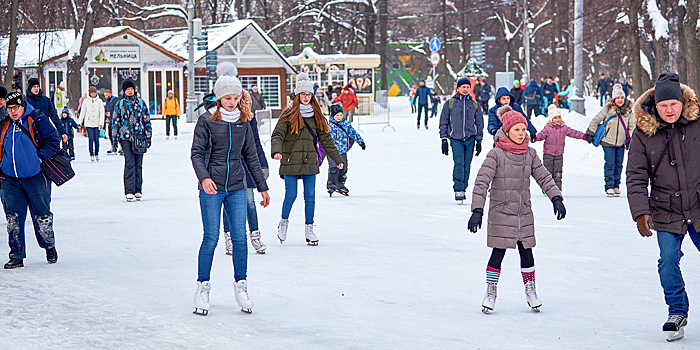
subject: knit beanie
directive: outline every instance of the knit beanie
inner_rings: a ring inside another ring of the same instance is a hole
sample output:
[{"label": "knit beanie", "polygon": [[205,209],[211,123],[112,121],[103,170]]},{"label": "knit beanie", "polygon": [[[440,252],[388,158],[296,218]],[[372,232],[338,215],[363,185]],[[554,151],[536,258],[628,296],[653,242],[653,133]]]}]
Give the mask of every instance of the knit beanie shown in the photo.
[{"label": "knit beanie", "polygon": [[612,94],[612,98],[614,99],[620,97],[625,97],[625,95],[621,85],[619,84],[615,84],[613,87]]},{"label": "knit beanie", "polygon": [[551,121],[555,116],[562,116],[561,110],[554,104],[551,104],[548,108],[548,115]]},{"label": "knit beanie", "polygon": [[336,114],[341,113],[343,112],[342,107],[340,104],[333,104],[335,105],[331,105],[329,111],[330,112],[329,114],[331,118],[335,116]]},{"label": "knit beanie", "polygon": [[683,94],[680,87],[679,78],[678,74],[672,73],[665,73],[661,74],[655,84],[655,91],[654,93],[655,101],[657,104],[663,101],[675,99],[676,100],[683,102]]},{"label": "knit beanie", "polygon": [[127,88],[132,87],[135,91],[136,87],[136,86],[133,80],[129,78],[128,78],[124,80],[122,84],[122,91],[125,92]]},{"label": "knit beanie", "polygon": [[13,105],[26,106],[26,102],[23,98],[21,93],[15,91],[10,93],[6,96],[6,106],[8,107]]},{"label": "knit beanie", "polygon": [[501,107],[496,111],[503,125],[502,127],[504,132],[508,132],[513,126],[519,123],[523,123],[527,126],[527,119],[519,112],[515,111],[508,105]]},{"label": "knit beanie", "polygon": [[216,69],[217,77],[226,76],[230,76],[237,77],[238,75],[238,70],[234,63],[233,63],[229,61],[225,61],[218,64]]},{"label": "knit beanie", "polygon": [[32,78],[28,80],[28,89],[30,89],[34,86],[36,85],[40,85],[40,83],[38,79],[36,78]]},{"label": "knit beanie", "polygon": [[65,107],[63,108],[61,113],[64,114],[62,113],[66,113],[67,118],[69,115],[70,117],[70,113],[68,107]]},{"label": "knit beanie", "polygon": [[214,87],[214,91],[216,95],[216,99],[219,100],[225,96],[233,94],[236,95],[241,96],[242,92],[242,85],[239,79],[234,76],[230,76],[222,75],[216,81]]},{"label": "knit beanie", "polygon": [[97,90],[95,86],[90,86],[89,89],[89,93],[97,93]]},{"label": "knit beanie", "polygon": [[459,88],[461,86],[466,84],[467,85],[471,86],[471,82],[469,78],[465,77],[461,77],[457,82],[457,88]]},{"label": "knit beanie", "polygon": [[313,83],[310,80],[307,74],[302,72],[297,77],[297,85],[294,91],[295,95],[299,94],[304,92],[313,93],[314,91]]}]

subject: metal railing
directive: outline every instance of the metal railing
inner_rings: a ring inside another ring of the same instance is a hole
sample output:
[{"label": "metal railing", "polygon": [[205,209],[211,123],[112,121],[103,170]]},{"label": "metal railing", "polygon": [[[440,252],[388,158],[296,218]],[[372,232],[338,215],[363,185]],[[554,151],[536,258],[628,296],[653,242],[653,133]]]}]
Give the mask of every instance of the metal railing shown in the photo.
[{"label": "metal railing", "polygon": [[394,127],[390,125],[390,109],[389,104],[369,103],[362,103],[356,108],[354,117],[353,118],[357,120],[358,129],[356,130],[361,131],[361,125],[385,125],[382,129],[382,131],[388,127],[395,131]]},{"label": "metal railing", "polygon": [[[271,135],[273,130],[272,127],[272,111],[267,109],[262,110],[256,110],[255,115],[258,125],[258,131],[261,138],[261,142],[265,144],[270,141]],[[264,141],[263,136],[268,136]]]}]

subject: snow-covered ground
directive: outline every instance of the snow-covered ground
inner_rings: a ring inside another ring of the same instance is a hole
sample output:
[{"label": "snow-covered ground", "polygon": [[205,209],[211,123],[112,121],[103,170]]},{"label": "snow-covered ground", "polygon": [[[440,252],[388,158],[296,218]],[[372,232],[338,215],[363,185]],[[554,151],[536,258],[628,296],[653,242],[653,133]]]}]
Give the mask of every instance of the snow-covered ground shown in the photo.
[{"label": "snow-covered ground", "polygon": [[[263,240],[269,248],[264,256],[249,250],[249,291],[255,307],[252,315],[241,313],[233,297],[232,264],[220,240],[212,271],[212,309],[208,317],[192,315],[197,266],[197,254],[202,235],[195,176],[188,158],[193,125],[180,120],[181,138],[165,141],[163,121],[154,121],[155,140],[144,161],[144,200],[128,204],[123,197],[121,156],[106,156],[107,142],[102,140],[102,162],[89,163],[85,137],[76,137],[76,178],[52,193],[59,263],[48,265],[27,224],[27,257],[24,269],[0,270],[0,349],[428,349],[497,349],[516,348],[549,349],[656,349],[668,346],[660,328],[667,314],[656,270],[658,249],[654,238],[641,239],[628,211],[626,198],[605,198],[602,174],[603,152],[581,140],[569,139],[565,156],[564,195],[568,213],[564,221],[556,221],[550,201],[533,188],[538,245],[535,249],[538,293],[543,302],[542,313],[533,313],[526,304],[517,251],[509,251],[504,261],[496,310],[490,315],[481,314],[481,303],[485,290],[485,267],[491,250],[486,247],[486,228],[474,235],[465,230],[471,207],[454,204],[451,179],[452,159],[441,154],[437,119],[430,119],[430,130],[417,130],[405,97],[392,99],[392,124],[397,130],[381,132],[381,126],[362,126],[368,150],[353,149],[349,152],[349,197],[325,195],[326,165],[317,180],[316,232],[320,238],[319,247],[306,246],[303,236],[303,201],[300,194],[291,216],[288,240],[281,246],[275,236],[283,195],[283,183],[277,176],[278,162],[270,160],[272,174],[269,180],[271,207],[258,209]],[[692,306],[700,301],[700,254],[686,241],[685,280]],[[672,346],[681,349],[697,349],[700,343],[700,326],[692,307],[686,338]],[[588,104],[588,116],[564,116],[569,125],[582,131],[599,108],[592,98]],[[487,134],[484,153],[473,161],[472,180],[492,143]],[[539,129],[545,122],[541,117],[534,122]]]}]

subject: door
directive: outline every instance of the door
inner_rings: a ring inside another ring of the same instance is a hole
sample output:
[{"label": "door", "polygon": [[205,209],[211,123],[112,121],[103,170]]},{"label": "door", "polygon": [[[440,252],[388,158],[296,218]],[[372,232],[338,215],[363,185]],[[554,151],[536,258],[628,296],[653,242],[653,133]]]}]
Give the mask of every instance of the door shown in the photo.
[{"label": "door", "polygon": [[133,80],[136,86],[136,92],[139,93],[141,88],[140,81],[140,68],[117,68],[117,75],[118,79],[117,80],[119,92],[119,96],[123,96],[123,92],[121,86],[122,88],[123,81],[129,78]]},{"label": "door", "polygon": [[148,74],[149,92],[148,103],[149,109],[149,113],[153,115],[158,115],[162,114],[162,105],[164,96],[163,85],[163,71],[149,71]]},{"label": "door", "polygon": [[107,88],[111,90],[112,84],[112,78],[110,72],[110,68],[89,68],[89,81],[91,85],[95,85],[98,93],[99,97],[104,100],[104,92]]},{"label": "door", "polygon": [[174,98],[178,100],[179,104],[181,107],[180,113],[182,113],[183,102],[181,98],[180,73],[180,70],[170,70],[166,71],[165,70],[166,82],[165,98],[167,98],[167,91],[173,90]]}]

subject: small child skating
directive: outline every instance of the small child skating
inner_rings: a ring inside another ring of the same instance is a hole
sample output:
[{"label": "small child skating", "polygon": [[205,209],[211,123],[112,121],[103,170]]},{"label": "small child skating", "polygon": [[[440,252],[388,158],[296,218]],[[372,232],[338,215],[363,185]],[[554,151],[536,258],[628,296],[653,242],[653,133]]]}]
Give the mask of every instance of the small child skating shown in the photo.
[{"label": "small child skating", "polygon": [[334,192],[338,192],[345,196],[349,196],[349,191],[345,186],[347,171],[348,168],[347,157],[349,139],[354,140],[364,151],[366,146],[364,141],[349,122],[343,118],[343,113],[341,105],[334,105],[330,107],[330,114],[331,118],[329,124],[330,128],[329,132],[342,158],[345,165],[342,169],[338,169],[337,165],[329,156],[329,162],[327,186],[327,191],[331,197]]},{"label": "small child skating", "polygon": [[62,145],[62,149],[67,151],[72,159],[70,160],[75,160],[74,145],[74,134],[73,129],[79,129],[78,125],[72,117],[70,117],[70,113],[67,107],[64,107],[61,114],[61,121],[67,134],[67,141],[61,141]]},{"label": "small child skating", "polygon": [[550,118],[546,125],[536,136],[536,141],[544,141],[543,150],[543,163],[545,167],[551,174],[556,184],[560,191],[562,190],[563,164],[563,157],[566,137],[585,140],[590,137],[583,133],[566,126],[562,118],[561,111],[553,104],[548,107],[548,115]]},{"label": "small child skating", "polygon": [[472,204],[472,215],[468,223],[468,230],[475,234],[481,226],[486,197],[490,197],[487,233],[488,231],[487,246],[493,249],[486,271],[487,291],[482,303],[482,311],[487,314],[494,309],[501,266],[506,250],[518,248],[520,254],[521,268],[527,303],[534,311],[538,311],[542,304],[536,293],[534,260],[532,249],[536,243],[534,233],[534,216],[531,209],[530,176],[534,178],[550,199],[554,206],[554,212],[559,220],[564,219],[566,212],[561,194],[551,175],[543,166],[534,149],[528,147],[527,119],[520,113],[512,110],[510,106],[504,106],[497,111],[503,125],[495,135],[496,147],[488,153],[478,173],[473,191]]}]

